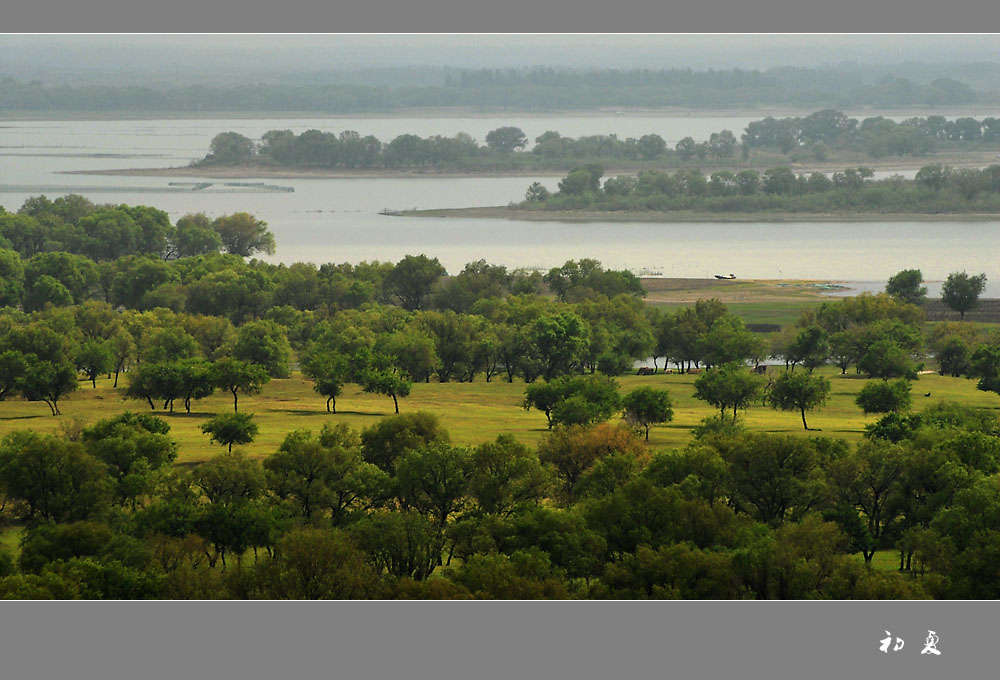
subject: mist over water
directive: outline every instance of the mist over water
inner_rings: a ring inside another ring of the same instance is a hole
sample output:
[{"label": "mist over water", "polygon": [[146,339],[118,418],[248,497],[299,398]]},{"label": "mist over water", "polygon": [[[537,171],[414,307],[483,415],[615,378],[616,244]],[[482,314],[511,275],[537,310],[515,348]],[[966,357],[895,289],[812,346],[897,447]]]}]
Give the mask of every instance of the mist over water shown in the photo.
[{"label": "mist over water", "polygon": [[40,186],[51,199],[65,193],[81,193],[97,203],[147,204],[167,211],[173,221],[190,212],[204,212],[212,217],[244,210],[266,221],[277,239],[277,254],[266,259],[277,262],[358,262],[364,260],[398,261],[403,255],[421,253],[438,257],[451,274],[478,258],[510,267],[554,267],[569,259],[596,258],[609,267],[665,276],[703,278],[732,273],[741,278],[798,278],[869,282],[868,289],[881,290],[887,278],[901,269],[920,268],[928,281],[941,281],[952,271],[984,272],[988,275],[987,296],[1000,297],[1000,222],[941,221],[937,222],[668,223],[572,222],[492,219],[390,217],[379,213],[386,210],[499,206],[522,200],[527,186],[536,179],[554,191],[560,177],[444,178],[440,177],[304,179],[246,178],[240,182],[260,182],[294,188],[294,193],[249,193],[244,189],[223,187],[224,180],[203,179],[214,186],[202,192],[166,193],[171,181],[196,182],[201,178],[142,177],[62,174],[67,171],[184,166],[206,154],[212,136],[229,129],[254,138],[271,129],[355,131],[388,141],[401,133],[454,135],[462,130],[482,140],[489,129],[516,124],[532,138],[551,128],[566,136],[615,133],[621,138],[656,133],[669,140],[689,136],[700,139],[723,128],[739,133],[755,116],[609,116],[418,118],[380,118],[88,121],[8,121],[0,123],[0,206],[15,212]]}]

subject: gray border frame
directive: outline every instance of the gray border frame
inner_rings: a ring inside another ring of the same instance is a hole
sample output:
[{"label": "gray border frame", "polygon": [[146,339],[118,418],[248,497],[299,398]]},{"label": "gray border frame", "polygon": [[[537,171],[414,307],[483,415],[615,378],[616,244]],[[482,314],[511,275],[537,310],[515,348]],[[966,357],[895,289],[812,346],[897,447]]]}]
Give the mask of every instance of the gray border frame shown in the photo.
[{"label": "gray border frame", "polygon": [[[994,678],[1000,616],[997,602],[530,602],[496,603],[382,602],[301,603],[181,602],[5,602],[0,605],[0,677],[21,680],[68,678],[406,678],[787,678],[844,679]],[[471,7],[461,0],[376,0],[349,4],[302,0],[268,3],[257,0],[176,0],[137,7],[127,0],[38,0],[5,5],[0,30],[10,32],[468,32],[673,32],[975,32],[1000,26],[1000,4],[983,0],[897,0],[824,2],[805,7],[794,0],[710,0],[682,5],[645,0],[508,0]],[[900,652],[879,653],[877,643],[887,629],[907,642]],[[939,633],[941,657],[919,654],[928,627]]]}]

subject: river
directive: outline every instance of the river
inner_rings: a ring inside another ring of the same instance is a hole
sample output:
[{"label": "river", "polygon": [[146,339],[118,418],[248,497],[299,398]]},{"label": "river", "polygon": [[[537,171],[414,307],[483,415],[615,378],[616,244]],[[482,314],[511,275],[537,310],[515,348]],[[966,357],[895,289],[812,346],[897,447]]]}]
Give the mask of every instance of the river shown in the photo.
[{"label": "river", "polygon": [[[205,119],[66,121],[0,121],[0,206],[15,212],[30,195],[81,193],[98,203],[148,204],[167,211],[174,220],[191,211],[214,216],[245,210],[266,221],[276,237],[278,248],[271,262],[356,262],[364,260],[396,261],[407,254],[425,253],[438,258],[451,274],[478,258],[512,267],[546,268],[584,257],[595,258],[610,267],[674,277],[704,277],[732,273],[741,278],[803,278],[867,282],[871,288],[901,269],[919,268],[928,281],[941,281],[952,271],[985,272],[988,278],[987,296],[1000,298],[1000,221],[881,222],[867,223],[711,223],[523,222],[499,219],[389,217],[378,213],[387,210],[503,205],[522,199],[527,185],[536,180],[555,190],[558,177],[447,178],[441,177],[302,179],[246,179],[291,188],[294,192],[259,193],[206,178],[213,186],[198,192],[178,191],[170,178],[64,174],[69,171],[183,166],[205,155],[213,135],[230,129],[253,138],[270,129],[356,131],[387,141],[402,133],[453,135],[463,130],[482,141],[487,131],[506,124],[521,127],[531,139],[549,129],[567,136],[614,133],[623,138],[655,133],[670,141],[690,135],[699,141],[715,130],[730,129],[738,136],[755,116],[532,116],[441,118]],[[184,177],[176,181],[195,182],[200,178]]]}]

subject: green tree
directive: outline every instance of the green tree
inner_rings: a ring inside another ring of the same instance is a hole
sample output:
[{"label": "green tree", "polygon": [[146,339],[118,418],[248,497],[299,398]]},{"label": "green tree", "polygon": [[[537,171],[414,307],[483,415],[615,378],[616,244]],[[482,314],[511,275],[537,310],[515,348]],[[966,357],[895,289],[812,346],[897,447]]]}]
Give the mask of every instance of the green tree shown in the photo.
[{"label": "green tree", "polygon": [[203,213],[186,214],[177,221],[172,241],[172,249],[171,254],[176,257],[189,257],[218,252],[222,246],[222,242],[219,232],[213,228],[211,220]]},{"label": "green tree", "polygon": [[533,383],[526,386],[523,406],[527,411],[532,407],[545,412],[549,428],[556,424],[586,424],[608,420],[621,406],[621,399],[616,381],[610,377],[597,375],[585,376],[561,376],[545,383]]},{"label": "green tree", "polygon": [[362,351],[355,355],[352,361],[354,368],[356,381],[365,392],[388,396],[393,399],[395,414],[399,413],[398,399],[409,395],[412,388],[412,382],[406,374],[401,372],[394,364],[390,357],[381,354]]},{"label": "green tree", "polygon": [[838,499],[859,511],[866,519],[867,540],[862,544],[862,552],[866,563],[870,563],[875,551],[880,547],[880,541],[895,518],[892,503],[893,496],[899,492],[899,486],[906,467],[905,457],[900,446],[882,440],[863,442],[852,454],[832,463],[828,473],[832,491]]},{"label": "green tree", "polygon": [[209,435],[212,441],[228,447],[228,451],[232,451],[233,444],[243,445],[252,443],[259,431],[257,424],[253,422],[253,414],[241,413],[234,412],[233,414],[221,414],[214,417],[201,426],[202,432]]},{"label": "green tree", "polygon": [[489,131],[485,137],[486,145],[492,150],[501,153],[509,153],[519,149],[523,149],[527,144],[528,139],[524,133],[520,128],[510,126],[506,126]]},{"label": "green tree", "polygon": [[250,161],[255,154],[255,145],[252,140],[238,133],[232,131],[219,133],[211,140],[209,154],[204,160],[205,163],[228,165],[237,165]]},{"label": "green tree", "polygon": [[964,313],[974,308],[978,303],[980,295],[985,288],[986,280],[986,274],[971,276],[963,272],[949,274],[942,287],[942,302],[952,310],[960,312],[960,319],[964,320]]},{"label": "green tree", "polygon": [[728,494],[737,509],[751,515],[761,522],[776,525],[786,520],[796,521],[818,506],[826,492],[822,470],[819,465],[821,457],[816,441],[794,436],[749,433],[739,437],[715,439],[713,443],[728,466],[726,481]]},{"label": "green tree", "polygon": [[422,254],[416,256],[408,255],[398,262],[391,272],[386,275],[384,283],[386,290],[397,297],[404,308],[411,311],[424,308],[433,288],[440,278],[447,273],[445,269],[436,258],[429,258]]},{"label": "green tree", "polygon": [[251,395],[260,393],[264,384],[270,380],[267,370],[263,367],[246,361],[225,357],[213,363],[212,371],[214,376],[215,384],[218,388],[228,390],[234,397],[234,412],[238,412],[238,394]]},{"label": "green tree", "polygon": [[464,508],[472,466],[468,449],[437,442],[404,452],[396,462],[396,482],[400,500],[404,508],[413,508],[433,519],[439,532],[443,531],[449,519]]},{"label": "green tree", "polygon": [[733,415],[732,422],[735,424],[739,409],[745,409],[752,403],[760,398],[763,392],[765,377],[750,372],[746,367],[738,363],[727,363],[711,368],[694,381],[695,398],[705,401],[719,409],[723,417],[728,409],[732,409]]},{"label": "green tree", "polygon": [[907,352],[894,341],[887,338],[872,343],[857,362],[858,370],[872,378],[879,378],[886,380],[893,378],[899,378],[916,379],[919,368],[912,360]]},{"label": "green tree", "polygon": [[367,511],[379,505],[389,493],[389,476],[376,466],[363,460],[357,435],[341,425],[335,429],[326,424],[318,438],[307,431],[298,430],[288,434],[277,452],[266,458],[263,463],[270,487],[277,496],[293,505],[295,512],[308,520],[322,510],[329,511],[333,525],[343,525],[352,513]]},{"label": "green tree", "polygon": [[0,307],[16,307],[21,304],[25,294],[24,279],[24,266],[18,253],[11,249],[0,247]]},{"label": "green tree", "polygon": [[450,439],[448,433],[442,426],[438,417],[430,413],[419,412],[386,416],[370,427],[361,432],[362,451],[364,460],[377,466],[388,474],[395,474],[395,460],[405,452],[433,442],[449,443]]},{"label": "green tree", "polygon": [[102,420],[83,430],[81,439],[89,453],[106,464],[115,484],[115,500],[121,505],[131,502],[134,508],[137,498],[152,491],[155,474],[172,463],[177,457],[177,443],[168,437],[169,427],[162,419],[148,415],[126,412],[113,418]]},{"label": "green tree", "polygon": [[971,364],[968,371],[970,377],[979,378],[977,389],[1000,394],[1000,344],[984,344],[977,348],[971,357]]},{"label": "green tree", "polygon": [[472,450],[468,486],[469,494],[475,501],[478,510],[483,513],[509,516],[520,506],[530,503],[538,503],[545,495],[551,482],[550,474],[541,465],[536,454],[509,434],[500,434],[493,442],[485,442]]},{"label": "green tree", "polygon": [[28,355],[28,364],[23,374],[17,381],[17,391],[29,401],[44,401],[49,407],[52,415],[61,415],[58,403],[62,397],[76,390],[78,386],[77,374],[73,366],[67,363],[47,361],[31,361],[32,355]]},{"label": "green tree", "polygon": [[890,381],[873,381],[868,383],[861,389],[856,397],[855,402],[866,414],[873,413],[898,413],[909,409],[912,401],[910,382],[904,378]]},{"label": "green tree", "polygon": [[25,311],[29,312],[41,310],[47,305],[62,307],[73,304],[73,296],[60,281],[44,273],[33,281],[24,296],[24,305]]},{"label": "green tree", "polygon": [[275,250],[275,240],[273,234],[266,228],[268,224],[243,211],[231,215],[219,217],[212,224],[221,241],[223,251],[243,257],[248,257],[259,252],[273,254]]},{"label": "green tree", "polygon": [[18,386],[18,382],[26,372],[28,367],[28,356],[17,350],[7,350],[0,353],[0,401],[5,400],[7,396],[16,393]]},{"label": "green tree", "polygon": [[815,409],[825,404],[828,400],[831,388],[830,380],[824,377],[805,373],[784,372],[766,392],[766,400],[773,408],[787,411],[796,410],[800,411],[804,429],[809,430],[806,420],[806,411]]},{"label": "green tree", "polygon": [[17,513],[28,521],[39,520],[62,523],[87,519],[100,514],[107,508],[111,495],[111,484],[105,465],[87,453],[82,444],[49,435],[45,436],[29,431],[11,433],[0,442],[0,490],[5,496],[24,503],[23,511]]},{"label": "green tree", "polygon": [[645,431],[645,440],[648,441],[650,425],[669,422],[673,419],[672,401],[668,391],[645,386],[637,388],[626,394],[622,401],[626,418],[630,422],[640,425]]},{"label": "green tree", "polygon": [[926,298],[927,288],[921,285],[924,281],[920,269],[909,269],[901,271],[888,279],[885,292],[895,299],[905,303],[919,305],[923,303]]},{"label": "green tree", "polygon": [[286,378],[290,375],[289,366],[291,348],[283,328],[273,321],[267,320],[250,321],[239,328],[232,351],[232,357],[237,360],[263,367],[271,378]]},{"label": "green tree", "polygon": [[304,356],[301,363],[302,374],[314,381],[314,391],[327,398],[326,405],[327,412],[336,413],[336,398],[341,393],[342,387],[351,378],[351,368],[347,356],[333,351],[313,348],[313,350]]},{"label": "green tree", "polygon": [[91,339],[84,342],[80,347],[75,357],[76,368],[85,374],[92,383],[92,387],[96,388],[96,376],[109,373],[114,369],[114,358],[112,348],[109,342],[104,340]]}]

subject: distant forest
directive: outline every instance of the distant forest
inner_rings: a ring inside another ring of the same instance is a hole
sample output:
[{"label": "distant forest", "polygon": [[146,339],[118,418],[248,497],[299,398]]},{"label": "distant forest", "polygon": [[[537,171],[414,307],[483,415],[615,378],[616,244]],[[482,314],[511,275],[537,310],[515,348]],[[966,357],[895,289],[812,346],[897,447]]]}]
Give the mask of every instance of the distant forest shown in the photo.
[{"label": "distant forest", "polygon": [[359,170],[372,169],[487,171],[568,170],[586,163],[598,163],[628,170],[651,168],[654,164],[690,167],[731,166],[737,155],[745,166],[753,154],[755,162],[810,160],[820,162],[839,159],[846,154],[863,154],[872,158],[891,156],[925,156],[938,150],[965,151],[997,150],[1000,139],[1000,119],[989,117],[982,119],[964,117],[949,121],[942,116],[912,117],[898,123],[881,115],[858,120],[833,109],[824,109],[803,117],[767,118],[749,123],[739,139],[730,129],[713,133],[701,143],[687,136],[670,148],[660,135],[648,134],[638,138],[619,139],[616,135],[594,135],[569,138],[550,130],[537,137],[529,151],[529,139],[519,127],[505,126],[487,132],[484,145],[463,131],[452,137],[402,134],[389,141],[347,130],[340,133],[311,129],[297,135],[291,130],[269,130],[257,141],[233,131],[219,133],[212,139],[208,154],[194,166],[234,166],[250,164],[268,167]]},{"label": "distant forest", "polygon": [[390,73],[377,73],[365,78],[335,72],[312,74],[310,83],[301,75],[280,83],[146,86],[124,85],[57,85],[0,76],[0,111],[75,111],[226,112],[281,111],[335,114],[389,112],[412,108],[465,107],[494,110],[563,110],[615,107],[743,108],[761,106],[826,107],[931,107],[994,103],[1000,98],[993,84],[999,79],[995,64],[974,64],[952,69],[900,67],[907,77],[855,66],[816,68],[781,67],[764,70],[729,69],[696,71],[689,69],[578,70],[558,68],[456,70],[452,69],[417,69],[405,79],[393,79]]}]

